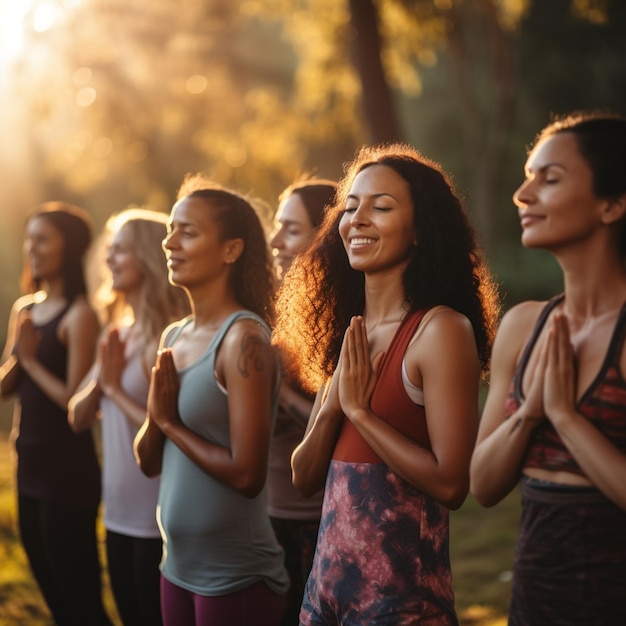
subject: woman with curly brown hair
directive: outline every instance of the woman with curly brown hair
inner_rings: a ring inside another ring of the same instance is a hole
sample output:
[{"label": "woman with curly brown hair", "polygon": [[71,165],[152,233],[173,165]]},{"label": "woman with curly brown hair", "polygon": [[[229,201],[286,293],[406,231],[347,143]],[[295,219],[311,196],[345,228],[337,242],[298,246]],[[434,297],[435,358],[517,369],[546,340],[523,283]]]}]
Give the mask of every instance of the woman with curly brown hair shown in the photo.
[{"label": "woman with curly brown hair", "polygon": [[161,474],[158,515],[164,545],[161,585],[162,613],[165,626],[220,624],[278,626],[284,610],[288,579],[283,562],[283,553],[275,538],[266,509],[265,484],[270,437],[276,414],[280,377],[278,360],[270,345],[270,323],[273,317],[274,270],[262,225],[250,202],[237,194],[197,177],[187,179],[172,210],[164,243],[171,282],[187,291],[192,315],[168,327],[162,334],[161,347],[151,379],[146,420],[134,443],[142,470],[149,476]]},{"label": "woman with curly brown hair", "polygon": [[287,365],[309,388],[320,387],[304,440],[292,456],[293,480],[304,496],[326,489],[315,559],[305,592],[300,618],[302,624],[376,623],[381,624],[457,624],[451,581],[448,544],[448,510],[461,506],[469,487],[469,464],[478,425],[478,389],[481,370],[486,368],[498,307],[496,291],[477,248],[474,234],[462,207],[441,170],[408,145],[394,144],[362,149],[347,168],[335,201],[310,249],[296,258],[281,288],[275,342],[288,357]]}]

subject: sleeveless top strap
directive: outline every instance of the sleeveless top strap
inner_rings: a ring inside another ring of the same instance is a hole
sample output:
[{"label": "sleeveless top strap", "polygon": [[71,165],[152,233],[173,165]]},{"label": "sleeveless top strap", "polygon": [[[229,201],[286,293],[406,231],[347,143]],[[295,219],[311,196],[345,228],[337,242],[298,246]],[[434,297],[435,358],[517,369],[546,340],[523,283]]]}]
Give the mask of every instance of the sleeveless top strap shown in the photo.
[{"label": "sleeveless top strap", "polygon": [[564,299],[564,294],[560,294],[550,299],[541,312],[536,322],[530,337],[526,344],[519,362],[516,368],[513,382],[516,396],[519,402],[521,401],[522,393],[521,387],[523,375],[532,351],[539,336],[550,314]]}]

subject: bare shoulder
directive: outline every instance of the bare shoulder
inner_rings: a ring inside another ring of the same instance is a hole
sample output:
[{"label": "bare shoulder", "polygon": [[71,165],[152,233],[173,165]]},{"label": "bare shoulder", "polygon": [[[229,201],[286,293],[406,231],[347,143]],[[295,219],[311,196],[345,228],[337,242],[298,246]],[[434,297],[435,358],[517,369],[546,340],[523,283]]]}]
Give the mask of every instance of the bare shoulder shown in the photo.
[{"label": "bare shoulder", "polygon": [[239,319],[231,326],[225,336],[219,352],[219,361],[225,364],[229,363],[235,367],[244,378],[248,378],[253,372],[273,371],[278,369],[278,360],[276,350],[271,344],[271,334],[267,327],[254,319]]},{"label": "bare shoulder", "polygon": [[542,301],[525,301],[514,306],[505,313],[499,325],[496,337],[496,342],[500,338],[504,337],[509,341],[524,343],[537,321],[541,312],[545,307],[548,302]]},{"label": "bare shoulder", "polygon": [[227,332],[224,338],[224,344],[228,343],[239,346],[241,342],[246,340],[269,345],[271,338],[271,334],[269,330],[266,326],[255,319],[249,318],[242,318],[234,322]]},{"label": "bare shoulder", "polygon": [[23,310],[28,308],[40,301],[41,300],[37,298],[37,294],[27,294],[18,298],[14,303],[11,309],[11,314],[15,316],[19,314]]},{"label": "bare shoulder", "polygon": [[417,329],[411,343],[415,343],[420,342],[424,345],[450,338],[454,340],[466,337],[473,337],[473,330],[470,320],[463,314],[447,306],[437,306],[431,312],[427,312]]},{"label": "bare shoulder", "polygon": [[99,324],[96,312],[85,298],[81,297],[74,301],[68,310],[62,322],[65,325],[69,325],[70,327],[75,324],[86,324],[93,325],[94,328],[98,328]]},{"label": "bare shoulder", "polygon": [[169,342],[175,331],[186,324],[189,318],[189,316],[171,323],[162,331],[158,344],[158,349],[165,348],[163,347],[169,346]]}]

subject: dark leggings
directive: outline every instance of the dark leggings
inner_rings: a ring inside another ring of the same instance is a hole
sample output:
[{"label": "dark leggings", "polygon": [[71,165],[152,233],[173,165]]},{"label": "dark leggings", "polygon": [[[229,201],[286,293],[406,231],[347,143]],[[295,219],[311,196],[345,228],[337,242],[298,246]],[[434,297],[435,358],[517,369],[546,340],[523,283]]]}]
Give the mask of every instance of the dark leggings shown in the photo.
[{"label": "dark leggings", "polygon": [[277,539],[285,553],[285,564],[290,580],[290,586],[287,596],[287,606],[281,626],[299,626],[299,615],[305,586],[312,566],[319,526],[319,520],[310,521],[281,519],[271,517],[271,522]]},{"label": "dark leggings", "polygon": [[96,523],[97,509],[86,508],[53,502],[48,502],[18,495],[19,531],[32,571],[57,626],[112,626],[102,604],[100,572],[96,534]]},{"label": "dark leggings", "polygon": [[279,626],[285,608],[286,596],[274,593],[262,580],[239,591],[226,595],[211,597],[203,596],[186,590],[170,582],[161,576],[161,590],[163,621],[166,626],[251,626]]},{"label": "dark leggings", "polygon": [[159,567],[162,551],[162,543],[160,538],[138,538],[107,531],[106,543],[109,574],[113,593],[118,611],[124,626],[160,626],[162,622],[160,608],[160,578]]}]

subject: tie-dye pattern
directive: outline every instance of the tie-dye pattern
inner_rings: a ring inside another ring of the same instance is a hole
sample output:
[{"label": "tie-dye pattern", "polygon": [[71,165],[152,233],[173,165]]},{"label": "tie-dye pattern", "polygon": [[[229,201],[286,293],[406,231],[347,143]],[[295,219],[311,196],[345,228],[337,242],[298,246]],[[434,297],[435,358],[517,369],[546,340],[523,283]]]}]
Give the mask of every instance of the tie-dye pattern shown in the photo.
[{"label": "tie-dye pattern", "polygon": [[448,510],[434,500],[393,473],[385,464],[351,463],[333,460],[330,466],[318,541],[312,571],[307,584],[300,619],[302,625],[322,624],[407,626],[415,624],[445,626],[459,624],[455,615],[449,558]]}]

